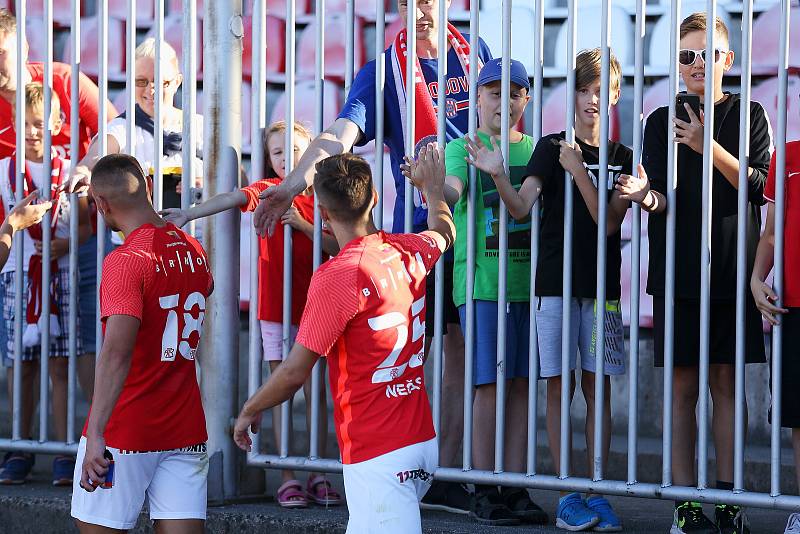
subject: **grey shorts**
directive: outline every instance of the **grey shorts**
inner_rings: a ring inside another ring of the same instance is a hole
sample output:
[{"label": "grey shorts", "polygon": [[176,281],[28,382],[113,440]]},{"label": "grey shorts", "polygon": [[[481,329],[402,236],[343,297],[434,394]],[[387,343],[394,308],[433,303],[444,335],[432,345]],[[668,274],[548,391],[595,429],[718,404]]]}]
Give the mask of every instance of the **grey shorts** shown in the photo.
[{"label": "grey shorts", "polygon": [[[536,312],[540,365],[540,376],[545,378],[561,375],[561,358],[563,303],[563,297],[536,297]],[[572,298],[570,309],[570,369],[575,370],[578,351],[581,357],[581,369],[595,373],[596,336],[595,299]],[[605,342],[604,375],[620,375],[625,374],[624,336],[621,311],[619,301],[607,301],[605,315]]]}]

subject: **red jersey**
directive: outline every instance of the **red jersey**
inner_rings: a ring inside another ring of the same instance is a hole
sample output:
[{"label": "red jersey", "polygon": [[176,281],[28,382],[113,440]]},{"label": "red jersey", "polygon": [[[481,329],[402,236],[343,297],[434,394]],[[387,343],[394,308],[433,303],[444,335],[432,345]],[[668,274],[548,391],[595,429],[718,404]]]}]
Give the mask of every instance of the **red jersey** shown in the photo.
[{"label": "red jersey", "polygon": [[[62,127],[59,133],[52,138],[53,147],[57,150],[60,156],[78,161],[85,156],[91,140],[98,132],[99,89],[89,78],[82,74],[79,78],[79,145],[79,153],[77,158],[70,154],[71,126],[71,106],[70,102],[72,73],[70,65],[53,62],[53,90],[59,99],[60,103]],[[13,104],[0,97],[0,158],[10,157],[16,150],[16,134],[13,116]],[[28,63],[27,68],[33,82],[43,83],[44,67],[43,63]],[[111,103],[106,101],[108,121],[116,117],[117,111]]]},{"label": "red jersey", "polygon": [[[782,298],[783,305],[787,307],[800,307],[800,141],[793,141],[786,144],[785,184],[784,256],[784,288]],[[776,154],[773,152],[764,193],[766,200],[775,203],[775,166]]]},{"label": "red jersey", "polygon": [[327,354],[332,395],[335,402],[335,423],[343,464],[361,462],[406,446],[426,441],[436,436],[424,383],[425,279],[441,254],[436,241],[428,232],[417,234],[389,234],[380,232],[351,241],[336,256],[319,268],[313,276],[305,309],[296,342],[318,354]]},{"label": "red jersey", "polygon": [[[284,239],[283,224],[278,221],[275,231],[271,237],[260,238],[260,246],[258,272],[258,319],[264,321],[283,322],[283,259]],[[313,272],[313,243],[302,231],[292,231],[292,325],[299,325],[306,302],[306,297]],[[247,196],[247,204],[241,207],[242,212],[255,210],[259,202],[258,195],[267,188],[280,183],[280,178],[262,179],[240,190]],[[313,225],[314,215],[314,197],[310,195],[297,195],[293,202],[302,217]]]},{"label": "red jersey", "polygon": [[195,358],[206,307],[206,300],[213,288],[213,281],[204,251],[196,240],[171,224],[159,227],[148,224],[133,231],[121,246],[107,256],[104,262],[100,296],[101,319],[104,323],[111,315],[128,315],[140,320],[129,372],[105,430],[105,439],[108,445],[116,448],[135,451],[169,450],[202,443],[207,440],[205,418],[196,376]]}]

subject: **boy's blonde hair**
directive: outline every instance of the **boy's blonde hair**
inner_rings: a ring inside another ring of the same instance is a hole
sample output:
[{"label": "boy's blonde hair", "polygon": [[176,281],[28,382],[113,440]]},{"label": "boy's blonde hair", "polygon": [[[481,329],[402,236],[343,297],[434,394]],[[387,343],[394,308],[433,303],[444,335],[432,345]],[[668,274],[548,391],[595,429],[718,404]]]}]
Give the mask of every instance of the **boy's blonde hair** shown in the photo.
[{"label": "boy's blonde hair", "polygon": [[[682,39],[688,34],[696,31],[707,32],[707,15],[703,12],[696,12],[688,16],[681,22],[680,29],[680,38]],[[715,18],[715,31],[718,36],[724,39],[725,43],[729,45],[729,32],[727,27],[723,21],[718,17]]]},{"label": "boy's blonde hair", "polygon": [[[270,138],[276,134],[285,134],[288,125],[285,120],[280,120],[271,124],[268,128],[263,131],[262,139],[265,156],[265,177],[275,177],[277,174],[271,163],[268,151],[268,143]],[[293,126],[294,134],[305,138],[310,142],[312,139],[312,133],[302,123],[294,122]]]},{"label": "boy's blonde hair", "polygon": [[[579,90],[589,86],[601,77],[601,65],[602,53],[600,48],[595,48],[580,51],[576,57],[575,78],[575,89]],[[612,52],[610,58],[610,87],[612,91],[616,91],[620,89],[621,79],[622,74],[620,64]]]},{"label": "boy's blonde hair", "polygon": [[[44,86],[39,82],[30,83],[25,86],[25,103],[27,111],[36,112],[40,112],[44,116],[45,103]],[[59,97],[55,91],[51,91],[51,122],[60,120],[60,114],[61,110]],[[16,99],[13,106],[14,111],[16,112]]]}]

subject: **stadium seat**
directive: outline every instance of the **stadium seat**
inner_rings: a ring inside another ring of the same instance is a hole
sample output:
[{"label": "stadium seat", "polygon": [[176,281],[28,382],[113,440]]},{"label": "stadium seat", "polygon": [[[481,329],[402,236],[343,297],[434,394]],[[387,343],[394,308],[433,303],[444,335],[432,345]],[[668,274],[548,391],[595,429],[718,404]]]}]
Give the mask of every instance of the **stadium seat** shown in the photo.
[{"label": "stadium seat", "polygon": [[[26,39],[29,45],[28,56],[28,60],[32,62],[44,62],[46,57],[46,34],[42,29],[44,26],[44,21],[40,17],[26,16]],[[64,46],[69,47],[69,42]],[[54,56],[55,58],[55,49]]]},{"label": "stadium seat", "polygon": [[[377,0],[354,0],[354,11],[356,15],[372,22],[376,20],[376,14]],[[346,11],[347,0],[327,0],[325,3],[325,10],[326,18],[328,14],[339,13],[344,14]],[[385,10],[390,11],[392,3],[389,0],[384,0]]]},{"label": "stadium seat", "polygon": [[[154,22],[155,18],[155,0],[136,0],[136,24],[137,28],[150,28]],[[109,16],[123,20],[127,20],[128,6],[128,0],[108,0],[108,8]]]},{"label": "stadium seat", "polygon": [[[108,55],[107,72],[109,81],[120,82],[125,81],[126,64],[125,49],[125,21],[114,18],[108,18],[108,44],[107,51]],[[96,17],[81,18],[81,71],[97,82],[99,74],[98,26]],[[70,45],[64,48],[63,61],[69,64],[72,60],[72,51]]]},{"label": "stadium seat", "polygon": [[[285,21],[269,14],[266,19],[267,59],[266,57],[267,77],[270,80],[270,75],[281,74],[284,72],[285,60]],[[251,79],[253,72],[252,66],[253,56],[253,49],[252,44],[253,34],[252,17],[246,15],[243,19],[244,29],[242,67],[243,76],[247,79]]]},{"label": "stadium seat", "polygon": [[[512,7],[511,57],[523,63],[528,72],[532,74],[535,64],[531,35],[531,30],[535,25],[534,13],[531,7]],[[500,22],[502,18],[502,9],[487,9],[480,12],[480,21],[494,21],[490,24],[485,23],[481,25],[480,37],[484,40],[495,57],[500,57],[502,53],[502,26]]]},{"label": "stadium seat", "polygon": [[[286,16],[286,0],[266,0],[266,6],[267,14],[283,18]],[[310,0],[294,0],[296,16],[310,13]]]},{"label": "stadium seat", "polygon": [[638,323],[641,328],[653,328],[653,298],[646,293],[647,273],[649,254],[649,242],[642,238],[640,250],[640,262],[638,272],[633,273],[631,263],[631,255],[632,247],[630,243],[626,243],[622,247],[621,286],[622,291],[620,302],[623,318],[623,326],[630,326],[631,322],[630,314],[632,277],[638,274],[640,283],[639,300],[639,312]]},{"label": "stadium seat", "polygon": [[[566,87],[566,82],[563,82],[550,89],[544,100],[542,119],[542,135],[561,132],[565,129],[566,101],[567,94]],[[617,141],[620,139],[620,129],[617,106],[612,106],[610,115],[609,134],[611,139]]]},{"label": "stadium seat", "polygon": [[[332,14],[325,17],[325,49],[324,53],[325,77],[338,80],[344,80],[346,68],[346,39],[345,35],[346,23],[344,14]],[[298,78],[314,78],[317,49],[316,51],[316,20],[307,25],[298,37],[297,54],[297,70]],[[358,71],[365,62],[365,48],[363,38],[363,21],[357,16],[354,22],[355,34],[353,64],[354,73]]]},{"label": "stadium seat", "polygon": [[670,97],[669,94],[669,78],[662,78],[647,88],[643,96],[643,117],[646,119],[655,109],[669,104]]},{"label": "stadium seat", "polygon": [[[167,15],[164,19],[164,35],[165,41],[171,45],[175,50],[178,58],[181,70],[184,61],[183,52],[183,38],[184,37],[182,12]],[[195,49],[197,70],[196,72],[197,80],[202,80],[202,75],[203,71],[202,64],[203,49],[202,20],[198,18],[197,23],[196,49]],[[154,25],[145,37],[155,37],[155,26]]]},{"label": "stadium seat", "polygon": [[[751,98],[756,101],[760,102],[764,107],[768,115],[773,132],[773,142],[775,139],[775,131],[777,127],[779,110],[778,107],[778,79],[774,77],[766,80],[753,88]],[[789,78],[787,98],[787,105],[785,111],[787,115],[787,140],[800,140],[800,76],[796,75],[790,75]]]},{"label": "stadium seat", "polygon": [[[670,28],[671,16],[667,11],[658,20],[652,28],[648,53],[647,64],[649,73],[665,75],[669,73],[669,59]],[[690,0],[681,3],[681,19],[695,12],[701,11],[705,13],[706,7],[704,0]],[[734,27],[730,16],[724,6],[717,6],[717,15],[726,25],[732,31]],[[736,43],[732,41],[732,47],[736,48]],[[754,52],[755,50],[755,37],[754,39]]]},{"label": "stadium seat", "polygon": [[[169,0],[168,9],[170,14],[178,13],[182,13],[183,7],[183,0]],[[204,0],[190,0],[195,3],[195,7],[196,11],[198,17],[202,17],[204,10]]]},{"label": "stadium seat", "polygon": [[[311,80],[304,80],[296,83],[294,87],[295,111],[295,121],[300,122],[313,131],[314,127],[316,109],[315,82]],[[323,85],[323,126],[326,127],[336,120],[342,104],[340,91],[337,85],[331,82],[326,81]],[[286,118],[286,93],[282,93],[275,103],[270,115],[270,123]]]},{"label": "stadium seat", "polygon": [[[773,7],[759,15],[753,24],[752,33],[752,68],[754,74],[777,74],[779,53],[781,8],[780,3],[776,3]],[[790,19],[789,62],[790,68],[800,68],[800,4],[792,1]]]},{"label": "stadium seat", "polygon": [[[632,72],[632,66],[634,62],[634,26],[631,21],[629,13],[621,7],[613,7],[611,11],[611,48],[621,65],[624,72]],[[602,10],[600,5],[582,5],[580,9],[580,16],[578,20],[576,51],[598,47],[601,43],[601,30],[600,23]],[[568,47],[568,26],[566,20],[560,28],[556,41],[553,62],[549,62],[545,59],[546,63],[552,64],[561,69],[565,69],[567,64],[566,52]]]},{"label": "stadium seat", "polygon": [[[72,0],[35,0],[26,2],[26,17],[33,17],[44,20],[44,1],[48,1],[52,3],[53,22],[58,25],[64,27],[70,27],[72,16]],[[83,1],[80,1],[80,14],[82,17],[85,13],[85,6]],[[40,31],[43,26],[39,26]]]},{"label": "stadium seat", "polygon": [[390,24],[385,27],[385,49],[388,49],[393,43],[398,33],[405,28],[405,21],[398,18]]}]

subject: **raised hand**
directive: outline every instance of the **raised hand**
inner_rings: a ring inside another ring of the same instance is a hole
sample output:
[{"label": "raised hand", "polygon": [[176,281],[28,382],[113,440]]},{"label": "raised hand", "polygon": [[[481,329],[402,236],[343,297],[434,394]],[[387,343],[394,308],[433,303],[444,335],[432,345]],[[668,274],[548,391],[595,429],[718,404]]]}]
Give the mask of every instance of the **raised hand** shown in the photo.
[{"label": "raised hand", "polygon": [[584,169],[584,160],[582,156],[582,152],[577,142],[571,145],[565,140],[561,140],[559,143],[560,147],[559,162],[565,170],[574,176]]},{"label": "raised hand", "polygon": [[674,118],[675,142],[686,145],[699,154],[703,154],[704,134],[704,117],[702,111],[699,118],[694,112],[688,103],[683,104],[688,113],[691,122],[686,122],[678,118]]},{"label": "raised hand", "polygon": [[503,176],[505,173],[504,161],[499,139],[495,136],[490,137],[490,146],[488,147],[477,138],[471,139],[465,136],[465,145],[468,155],[465,159],[471,165],[493,177]]},{"label": "raised hand", "polygon": [[169,208],[163,210],[159,213],[165,221],[170,222],[176,226],[176,227],[180,228],[187,224],[190,220],[186,212],[179,208]]},{"label": "raised hand", "polygon": [[443,190],[445,169],[444,158],[444,150],[435,143],[428,143],[426,146],[422,147],[415,162],[406,157],[406,162],[401,169],[403,173],[413,184],[416,187],[422,191],[427,191],[436,189]]},{"label": "raised hand", "polygon": [[288,187],[285,181],[275,186],[270,187],[263,191],[259,196],[261,200],[256,208],[254,212],[253,221],[254,226],[258,234],[263,237],[268,234],[271,236],[277,222],[289,208],[295,195],[290,192]]},{"label": "raised hand", "polygon": [[8,215],[8,222],[14,232],[20,231],[40,222],[44,215],[52,206],[52,202],[49,201],[36,204],[31,204],[38,196],[38,192],[32,192],[14,207]]},{"label": "raised hand", "polygon": [[620,193],[620,198],[640,204],[644,201],[650,191],[649,180],[643,167],[640,163],[638,166],[638,176],[633,176],[624,174],[620,175],[615,187]]}]

